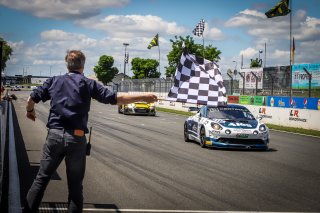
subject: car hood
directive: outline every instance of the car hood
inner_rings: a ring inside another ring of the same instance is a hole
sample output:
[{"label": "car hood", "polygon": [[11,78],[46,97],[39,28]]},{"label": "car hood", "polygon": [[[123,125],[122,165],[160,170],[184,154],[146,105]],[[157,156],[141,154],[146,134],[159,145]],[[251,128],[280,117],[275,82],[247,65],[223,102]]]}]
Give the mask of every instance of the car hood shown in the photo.
[{"label": "car hood", "polygon": [[150,108],[151,104],[149,104],[141,102],[138,102],[134,103],[135,107],[140,108]]},{"label": "car hood", "polygon": [[234,120],[224,119],[219,122],[219,124],[227,128],[244,128],[253,129],[257,127],[259,122],[256,120]]}]

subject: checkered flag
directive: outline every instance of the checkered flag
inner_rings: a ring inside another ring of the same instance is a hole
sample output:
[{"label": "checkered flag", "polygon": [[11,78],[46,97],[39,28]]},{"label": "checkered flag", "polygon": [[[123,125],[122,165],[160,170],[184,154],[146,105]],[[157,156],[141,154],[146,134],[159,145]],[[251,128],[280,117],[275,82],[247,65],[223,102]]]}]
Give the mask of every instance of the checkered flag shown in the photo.
[{"label": "checkered flag", "polygon": [[166,100],[186,103],[191,103],[205,105],[215,106],[226,105],[227,101],[226,96],[226,91],[221,74],[219,68],[217,64],[206,59],[200,58],[194,55],[188,53],[185,47],[180,59],[180,62],[176,70],[173,88],[170,89],[168,96]]},{"label": "checkered flag", "polygon": [[193,34],[200,37],[201,35],[202,37],[204,30],[205,22],[202,18],[199,23],[197,25],[193,31]]},{"label": "checkered flag", "polygon": [[125,56],[125,63],[128,63],[129,59],[129,53],[126,53]]}]

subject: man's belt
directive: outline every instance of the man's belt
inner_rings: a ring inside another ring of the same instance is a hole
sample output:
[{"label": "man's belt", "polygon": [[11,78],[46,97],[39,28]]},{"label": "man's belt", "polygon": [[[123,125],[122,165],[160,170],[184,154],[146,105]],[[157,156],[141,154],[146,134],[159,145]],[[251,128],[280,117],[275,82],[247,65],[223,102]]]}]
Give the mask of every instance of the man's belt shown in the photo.
[{"label": "man's belt", "polygon": [[79,129],[75,129],[73,134],[76,136],[80,136],[80,137],[85,135],[85,132],[84,131]]}]

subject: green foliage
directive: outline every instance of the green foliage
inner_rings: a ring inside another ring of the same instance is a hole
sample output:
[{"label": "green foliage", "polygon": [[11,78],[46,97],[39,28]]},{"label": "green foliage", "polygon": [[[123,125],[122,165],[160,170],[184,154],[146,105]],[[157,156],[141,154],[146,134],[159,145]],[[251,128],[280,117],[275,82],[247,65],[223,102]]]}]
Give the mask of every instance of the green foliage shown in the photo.
[{"label": "green foliage", "polygon": [[262,59],[261,59],[255,58],[257,59],[251,59],[251,61],[250,68],[261,67],[262,65]]},{"label": "green foliage", "polygon": [[166,77],[170,77],[174,74],[182,53],[182,43],[184,42],[187,49],[188,49],[189,53],[197,55],[199,57],[203,57],[207,59],[208,60],[218,62],[220,59],[219,55],[221,54],[221,51],[211,45],[205,46],[204,49],[202,44],[195,44],[193,38],[194,37],[186,36],[185,38],[181,37],[175,36],[175,40],[169,40],[172,44],[172,49],[167,56],[168,62],[169,67],[166,67],[166,74],[165,72]]},{"label": "green foliage", "polygon": [[102,55],[99,60],[98,65],[97,64],[94,68],[94,72],[96,73],[97,79],[106,85],[107,83],[111,82],[115,75],[118,74],[119,70],[115,67],[113,67],[114,61],[113,57],[112,56]]},{"label": "green foliage", "polygon": [[2,60],[2,65],[1,63],[2,70],[0,70],[2,72],[6,67],[6,63],[9,59],[10,61],[10,57],[13,51],[12,49],[3,38],[0,37],[0,41],[4,42],[3,43],[3,47]]},{"label": "green foliage", "polygon": [[131,62],[131,68],[133,71],[134,76],[131,78],[135,79],[154,78],[159,78],[161,74],[158,70],[157,72],[157,67],[159,66],[159,62],[157,60],[153,59],[134,58],[133,58]]}]

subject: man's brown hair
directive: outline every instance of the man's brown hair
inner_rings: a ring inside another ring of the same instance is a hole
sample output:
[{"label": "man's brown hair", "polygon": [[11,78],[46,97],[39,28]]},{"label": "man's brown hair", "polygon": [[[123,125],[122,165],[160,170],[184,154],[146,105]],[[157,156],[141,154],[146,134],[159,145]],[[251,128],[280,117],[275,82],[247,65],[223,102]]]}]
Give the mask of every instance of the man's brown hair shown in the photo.
[{"label": "man's brown hair", "polygon": [[86,59],[84,54],[79,50],[69,50],[71,51],[67,51],[67,55],[65,57],[65,62],[66,60],[68,70],[71,71],[76,70],[76,71],[82,68],[84,68],[85,60]]}]

